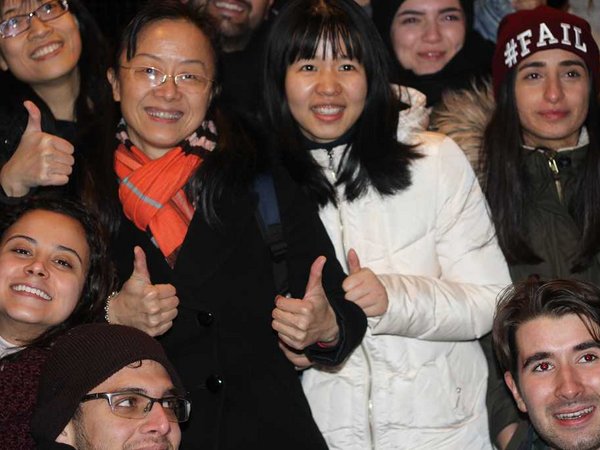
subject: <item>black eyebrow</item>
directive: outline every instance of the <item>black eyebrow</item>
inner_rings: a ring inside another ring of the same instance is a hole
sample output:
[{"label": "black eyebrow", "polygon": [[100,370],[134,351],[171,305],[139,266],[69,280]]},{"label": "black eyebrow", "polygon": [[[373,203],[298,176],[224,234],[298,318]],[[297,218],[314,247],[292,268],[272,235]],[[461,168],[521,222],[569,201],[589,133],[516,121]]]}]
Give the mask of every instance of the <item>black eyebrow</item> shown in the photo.
[{"label": "black eyebrow", "polygon": [[548,358],[552,356],[553,355],[549,352],[537,352],[529,357],[524,361],[522,365],[522,369],[525,369],[529,366],[534,363]]},{"label": "black eyebrow", "polygon": [[[418,15],[422,16],[426,14],[427,13],[423,11],[413,10],[406,10],[401,12],[400,12],[396,15],[398,16],[409,15]],[[460,8],[454,7],[450,7],[437,11],[437,14],[444,14],[450,12],[462,12],[464,11]]]},{"label": "black eyebrow", "polygon": [[581,351],[594,348],[596,349],[600,349],[600,342],[596,342],[596,341],[591,340],[579,344],[574,347],[574,351]]},{"label": "black eyebrow", "polygon": [[[204,61],[195,59],[189,59],[185,60],[179,61],[176,63],[181,64],[197,64],[201,65],[206,68],[206,64]],[[150,58],[158,62],[162,62],[162,59],[152,54],[146,53],[136,53],[132,58],[139,56],[142,56]]]},{"label": "black eyebrow", "polygon": [[[36,240],[29,236],[23,235],[14,235],[6,239],[5,243],[15,239],[23,239],[31,243],[32,244],[37,245],[38,242]],[[79,254],[73,249],[69,247],[61,245],[57,245],[57,249],[71,253],[79,260],[82,266],[84,265],[83,261]]]},{"label": "black eyebrow", "polygon": [[[547,66],[547,63],[544,61],[533,61],[528,63],[523,64],[518,70],[519,72],[528,68],[542,68]],[[559,66],[564,67],[575,66],[579,66],[586,69],[585,65],[582,61],[574,60],[564,60],[559,62]]]}]

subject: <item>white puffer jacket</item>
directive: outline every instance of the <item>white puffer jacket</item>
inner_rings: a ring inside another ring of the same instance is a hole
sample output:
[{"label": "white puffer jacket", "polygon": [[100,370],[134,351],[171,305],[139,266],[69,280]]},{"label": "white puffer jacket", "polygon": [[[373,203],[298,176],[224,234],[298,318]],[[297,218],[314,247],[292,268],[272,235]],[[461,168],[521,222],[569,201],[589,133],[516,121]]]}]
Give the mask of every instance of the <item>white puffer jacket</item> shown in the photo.
[{"label": "white puffer jacket", "polygon": [[[451,139],[439,134],[427,132],[406,132],[406,125],[398,139],[415,144],[424,157],[412,163],[412,186],[397,195],[382,197],[374,190],[350,203],[341,199],[337,208],[329,204],[319,212],[334,245],[338,259],[345,265],[348,250],[353,247],[360,257],[361,265],[374,271],[385,286],[389,297],[389,308],[383,316],[369,318],[369,326],[364,340],[342,367],[333,372],[312,368],[303,374],[303,385],[315,418],[331,449],[348,450],[389,449],[491,449],[488,433],[485,400],[487,377],[486,360],[476,339],[490,331],[497,293],[510,282],[507,266],[495,239],[484,198],[473,172],[462,151]],[[312,154],[331,181],[342,157],[343,146],[331,150],[313,150]]]}]

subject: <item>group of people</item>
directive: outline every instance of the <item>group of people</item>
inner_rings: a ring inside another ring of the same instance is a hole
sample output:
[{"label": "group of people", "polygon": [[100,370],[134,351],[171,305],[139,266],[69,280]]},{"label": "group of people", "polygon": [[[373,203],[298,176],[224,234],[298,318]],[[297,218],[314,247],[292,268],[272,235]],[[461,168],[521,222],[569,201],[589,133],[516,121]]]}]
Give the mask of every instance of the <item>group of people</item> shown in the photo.
[{"label": "group of people", "polygon": [[545,6],[508,15],[500,25],[495,48],[475,31],[470,0],[371,1],[372,19],[355,0],[291,0],[274,4],[269,0],[147,1],[136,13],[115,43],[114,55],[82,0],[1,0],[0,5],[0,186],[0,393],[0,448],[213,449],[261,448],[312,449],[600,449],[598,386],[600,334],[600,248],[599,50],[586,20]]}]

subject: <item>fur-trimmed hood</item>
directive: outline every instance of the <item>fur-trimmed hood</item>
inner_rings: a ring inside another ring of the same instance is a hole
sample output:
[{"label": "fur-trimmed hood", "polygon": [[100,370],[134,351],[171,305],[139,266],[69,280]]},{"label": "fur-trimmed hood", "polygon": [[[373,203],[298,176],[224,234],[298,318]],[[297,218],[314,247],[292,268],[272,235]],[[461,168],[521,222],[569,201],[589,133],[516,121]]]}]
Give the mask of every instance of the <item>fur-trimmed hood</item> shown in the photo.
[{"label": "fur-trimmed hood", "polygon": [[470,89],[456,90],[451,90],[444,93],[442,101],[433,109],[430,119],[430,129],[440,132],[452,138],[463,150],[474,170],[480,183],[483,181],[483,165],[481,149],[485,130],[495,108],[495,103],[491,79],[484,82],[473,83]]}]

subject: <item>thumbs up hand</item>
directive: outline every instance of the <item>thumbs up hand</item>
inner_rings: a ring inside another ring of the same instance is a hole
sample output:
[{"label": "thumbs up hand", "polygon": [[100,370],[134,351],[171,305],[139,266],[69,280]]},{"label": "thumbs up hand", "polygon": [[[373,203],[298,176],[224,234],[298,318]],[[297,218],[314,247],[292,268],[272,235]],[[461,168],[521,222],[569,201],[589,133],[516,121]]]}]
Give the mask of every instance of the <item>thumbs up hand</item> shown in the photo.
[{"label": "thumbs up hand", "polygon": [[362,308],[365,314],[369,317],[383,315],[387,310],[389,301],[387,291],[375,273],[367,268],[362,268],[357,254],[354,249],[349,249],[347,261],[350,274],[344,281],[342,285],[345,292],[346,299],[355,303]]},{"label": "thumbs up hand", "polygon": [[134,267],[131,276],[124,284],[119,294],[111,299],[108,313],[110,323],[114,323],[131,326],[139,329],[152,336],[158,336],[170,329],[177,314],[177,307],[179,303],[174,285],[168,284],[152,284],[148,270],[144,251],[137,245],[134,249]]},{"label": "thumbs up hand", "polygon": [[276,306],[272,313],[273,320],[272,325],[273,329],[278,332],[279,339],[285,344],[293,349],[300,350],[317,342],[321,342],[329,346],[335,346],[338,340],[339,330],[335,314],[327,298],[322,285],[322,273],[326,260],[325,256],[320,256],[313,262],[303,299],[296,299],[277,296],[275,300]]},{"label": "thumbs up hand", "polygon": [[73,168],[74,160],[73,154],[74,146],[66,140],[54,135],[41,131],[41,113],[38,107],[31,101],[25,101],[23,106],[27,109],[29,116],[27,126],[21,137],[20,143],[12,156],[0,171],[0,184],[8,196],[17,197],[26,195],[30,189],[38,186],[57,185],[67,184]]}]

